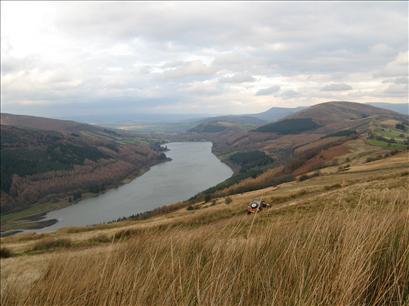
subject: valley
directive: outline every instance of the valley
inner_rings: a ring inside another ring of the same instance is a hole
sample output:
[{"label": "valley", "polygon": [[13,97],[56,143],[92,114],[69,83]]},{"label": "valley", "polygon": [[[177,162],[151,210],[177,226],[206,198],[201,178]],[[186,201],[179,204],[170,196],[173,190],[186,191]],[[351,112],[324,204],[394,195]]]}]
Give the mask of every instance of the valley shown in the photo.
[{"label": "valley", "polygon": [[[296,176],[330,166],[339,167],[341,155],[348,155],[350,160],[370,160],[407,148],[409,141],[409,122],[406,115],[368,105],[348,102],[329,102],[292,111],[285,109],[272,109],[264,113],[242,116],[224,116],[217,119],[200,119],[195,126],[184,132],[156,133],[143,134],[104,128],[75,122],[25,116],[2,114],[2,230],[9,233],[21,229],[37,229],[54,225],[60,217],[47,218],[47,212],[77,203],[98,202],[100,197],[92,198],[110,189],[121,185],[146,172],[152,165],[169,160],[160,144],[175,141],[207,141],[213,143],[212,152],[234,171],[234,175],[223,182],[217,181],[189,194],[197,200],[259,189],[293,180]],[[95,219],[94,223],[106,222],[138,212],[130,208],[125,212],[120,210],[111,216]],[[159,200],[160,206],[188,198],[171,198],[167,201]],[[265,124],[267,116],[274,118],[281,115],[285,118]],[[144,206],[146,211],[154,208],[152,203]],[[139,202],[137,195],[133,200]]]}]

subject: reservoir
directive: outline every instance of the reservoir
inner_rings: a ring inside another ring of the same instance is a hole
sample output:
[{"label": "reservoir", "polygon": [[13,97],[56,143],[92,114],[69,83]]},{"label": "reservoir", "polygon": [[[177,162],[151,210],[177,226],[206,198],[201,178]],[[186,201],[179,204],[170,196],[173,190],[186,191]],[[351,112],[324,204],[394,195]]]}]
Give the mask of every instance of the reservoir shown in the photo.
[{"label": "reservoir", "polygon": [[164,153],[173,160],[151,167],[147,172],[128,183],[117,188],[108,191],[96,197],[83,200],[74,205],[47,213],[46,219],[57,219],[58,223],[36,231],[49,231],[68,226],[81,226],[101,223],[114,220],[134,214],[151,210],[160,206],[186,200],[198,193],[218,184],[228,178],[233,174],[232,170],[211,152],[212,142],[177,142],[165,144],[170,150]]}]

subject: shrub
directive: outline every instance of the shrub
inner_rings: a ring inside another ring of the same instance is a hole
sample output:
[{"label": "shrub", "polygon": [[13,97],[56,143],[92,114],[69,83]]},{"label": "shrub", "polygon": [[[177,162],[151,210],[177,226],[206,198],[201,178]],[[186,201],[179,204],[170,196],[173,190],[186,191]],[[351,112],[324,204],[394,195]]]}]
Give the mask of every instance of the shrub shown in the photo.
[{"label": "shrub", "polygon": [[320,175],[320,171],[316,171],[311,174],[310,175],[306,174],[302,175],[299,177],[298,176],[298,181],[302,181],[315,177]]},{"label": "shrub", "polygon": [[350,164],[345,164],[347,165],[339,166],[338,168],[338,172],[340,172],[348,170],[350,168]]},{"label": "shrub", "polygon": [[227,204],[227,205],[231,203],[232,203],[232,201],[231,197],[226,197],[225,200],[225,204]]},{"label": "shrub", "polygon": [[126,240],[140,232],[139,230],[135,229],[125,229],[127,230],[123,230],[116,232],[113,236],[113,240]]},{"label": "shrub", "polygon": [[111,239],[107,236],[103,234],[99,234],[99,235],[93,237],[87,240],[91,244],[106,243],[111,242]]},{"label": "shrub", "polygon": [[0,258],[7,258],[12,256],[13,255],[11,251],[5,247],[1,247],[0,250]]},{"label": "shrub", "polygon": [[298,181],[301,181],[299,182],[306,180],[310,178],[307,174],[303,174],[305,175],[302,175],[298,177]]},{"label": "shrub", "polygon": [[204,197],[204,201],[207,202],[209,202],[211,199],[212,198],[210,194],[206,194]]},{"label": "shrub", "polygon": [[341,184],[336,184],[332,185],[328,185],[324,187],[324,191],[325,190],[329,191],[328,190],[336,189],[341,187]]},{"label": "shrub", "polygon": [[67,239],[47,239],[39,241],[33,246],[32,251],[40,251],[51,250],[59,248],[67,248],[72,246],[72,244],[71,240]]}]

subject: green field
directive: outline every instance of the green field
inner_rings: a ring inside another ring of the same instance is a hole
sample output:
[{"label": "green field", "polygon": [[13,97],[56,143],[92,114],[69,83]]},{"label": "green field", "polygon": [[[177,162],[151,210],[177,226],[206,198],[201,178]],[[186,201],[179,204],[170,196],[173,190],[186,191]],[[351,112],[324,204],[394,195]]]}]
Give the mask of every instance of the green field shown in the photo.
[{"label": "green field", "polygon": [[372,127],[368,139],[368,143],[372,145],[379,146],[385,148],[407,148],[409,143],[409,126],[406,124],[400,124],[404,129],[399,129],[395,126],[396,127],[388,126],[384,126],[379,122],[372,122]]}]

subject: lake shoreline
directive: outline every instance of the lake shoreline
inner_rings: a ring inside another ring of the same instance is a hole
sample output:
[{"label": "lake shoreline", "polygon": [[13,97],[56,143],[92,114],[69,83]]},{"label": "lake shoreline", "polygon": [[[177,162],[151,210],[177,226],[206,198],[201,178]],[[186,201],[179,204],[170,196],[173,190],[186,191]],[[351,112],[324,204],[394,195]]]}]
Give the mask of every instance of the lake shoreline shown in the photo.
[{"label": "lake shoreline", "polygon": [[[78,204],[80,201],[100,196],[108,192],[116,189],[131,182],[135,179],[143,175],[147,172],[154,166],[171,161],[171,159],[166,158],[137,170],[119,181],[108,185],[106,189],[97,193],[82,191],[82,194],[81,198],[75,201],[69,201],[69,197],[66,193],[62,194],[52,194],[38,201],[37,205],[43,205],[48,203],[56,205],[44,205],[47,207],[38,211],[40,212],[30,213],[26,215],[24,213],[31,210],[30,208],[15,212],[3,215],[2,218],[7,218],[8,215],[19,214],[23,214],[23,216],[12,220],[14,224],[7,226],[8,221],[2,221],[2,229],[0,232],[0,237],[11,236],[28,230],[45,228],[58,222],[56,219],[50,219],[54,222],[45,222],[45,218],[47,213]],[[77,191],[81,191],[81,190],[70,191],[69,195]],[[21,222],[17,222],[15,226],[13,221],[23,221]]]}]

